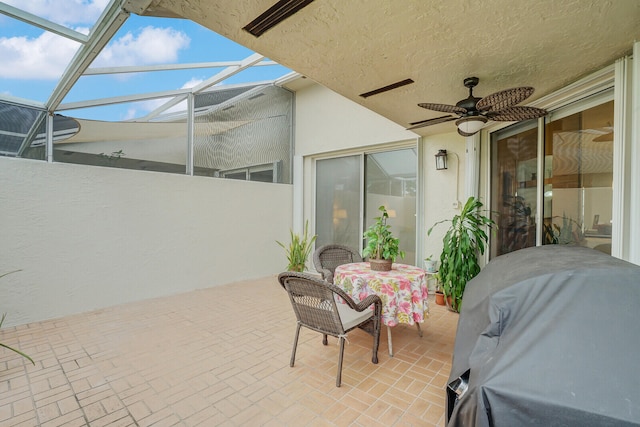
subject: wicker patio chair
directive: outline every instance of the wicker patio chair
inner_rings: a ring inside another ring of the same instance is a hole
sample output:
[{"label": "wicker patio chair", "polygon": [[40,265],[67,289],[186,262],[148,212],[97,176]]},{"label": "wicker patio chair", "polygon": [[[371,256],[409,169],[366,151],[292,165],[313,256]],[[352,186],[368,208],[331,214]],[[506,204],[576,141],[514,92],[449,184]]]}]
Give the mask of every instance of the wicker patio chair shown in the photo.
[{"label": "wicker patio chair", "polygon": [[333,283],[334,273],[337,266],[350,263],[362,262],[363,260],[360,254],[355,250],[346,246],[335,244],[330,244],[319,247],[314,253],[313,258],[314,265],[318,273],[322,275],[323,279],[330,283]]},{"label": "wicker patio chair", "polygon": [[[285,272],[278,275],[278,280],[288,294],[297,319],[297,325],[290,362],[290,367],[294,366],[296,352],[300,329],[303,326],[323,334],[323,344],[328,345],[327,334],[339,338],[340,350],[336,382],[336,386],[340,388],[343,359],[344,343],[348,332],[356,328],[361,328],[373,336],[372,362],[377,365],[378,361],[377,355],[379,344],[382,304],[380,298],[376,295],[371,295],[357,304],[343,290],[316,277],[302,273],[292,272]],[[336,302],[336,295],[342,298],[347,304]],[[369,309],[373,304],[373,310]]]}]

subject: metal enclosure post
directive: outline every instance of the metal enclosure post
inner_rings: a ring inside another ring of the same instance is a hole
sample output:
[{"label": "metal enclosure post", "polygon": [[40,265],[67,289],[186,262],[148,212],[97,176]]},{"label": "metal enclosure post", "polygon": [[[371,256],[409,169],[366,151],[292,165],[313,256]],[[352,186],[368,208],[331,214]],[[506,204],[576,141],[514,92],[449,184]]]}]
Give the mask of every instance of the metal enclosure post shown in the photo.
[{"label": "metal enclosure post", "polygon": [[195,118],[194,109],[194,94],[189,92],[187,99],[187,149],[186,170],[186,174],[192,176],[194,175],[194,116]]}]

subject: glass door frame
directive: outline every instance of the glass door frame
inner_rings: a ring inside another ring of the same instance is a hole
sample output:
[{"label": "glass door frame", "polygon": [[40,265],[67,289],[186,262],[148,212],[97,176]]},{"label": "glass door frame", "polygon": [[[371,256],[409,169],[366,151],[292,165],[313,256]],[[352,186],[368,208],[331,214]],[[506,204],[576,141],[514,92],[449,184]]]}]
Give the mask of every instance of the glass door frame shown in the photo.
[{"label": "glass door frame", "polygon": [[[423,240],[420,230],[422,223],[421,219],[422,215],[420,209],[422,198],[422,186],[421,181],[423,176],[422,167],[422,145],[419,139],[411,139],[390,144],[346,150],[339,152],[325,153],[315,156],[309,156],[310,164],[311,168],[309,176],[311,185],[307,187],[310,191],[309,205],[311,209],[308,215],[314,234],[316,231],[316,224],[315,217],[317,209],[317,188],[316,163],[321,160],[327,160],[350,156],[358,156],[360,167],[360,192],[361,196],[359,201],[360,213],[359,226],[362,234],[364,232],[365,224],[364,211],[365,213],[365,177],[366,173],[365,168],[365,156],[368,155],[393,151],[409,149],[415,150],[417,155],[416,168],[416,219],[415,223],[416,231],[416,241],[415,246],[416,260],[406,260],[408,263],[419,266],[422,254]],[[361,252],[364,246],[357,249]],[[364,238],[361,243],[364,245]]]},{"label": "glass door frame", "polygon": [[[628,76],[624,70],[630,58],[623,58],[617,62],[596,72],[565,88],[538,100],[529,105],[547,109],[551,113],[548,117],[538,119],[538,176],[544,176],[544,139],[545,125],[551,120],[575,113],[614,99],[614,152],[613,175],[613,198],[612,215],[614,222],[612,233],[612,256],[624,259],[629,258],[629,236],[625,236],[624,230],[629,234],[629,198],[624,196],[628,193],[631,179],[629,163],[624,158],[629,155],[630,138],[622,116],[626,114],[630,89],[625,83]],[[487,201],[486,205],[491,206],[492,199],[491,186],[491,133],[504,129],[511,124],[497,124],[481,131],[480,180],[480,197]],[[542,245],[542,224],[539,220],[536,225],[536,246]],[[535,216],[542,218],[543,203],[538,203]],[[544,193],[543,180],[538,181],[538,197]],[[485,251],[485,264],[489,261],[490,251]],[[490,239],[495,238],[490,234]]]}]

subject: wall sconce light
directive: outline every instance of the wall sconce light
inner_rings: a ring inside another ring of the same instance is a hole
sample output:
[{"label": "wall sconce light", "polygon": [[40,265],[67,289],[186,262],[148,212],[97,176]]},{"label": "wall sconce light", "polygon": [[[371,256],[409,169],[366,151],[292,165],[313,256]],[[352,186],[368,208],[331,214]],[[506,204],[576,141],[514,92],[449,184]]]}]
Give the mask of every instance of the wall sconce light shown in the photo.
[{"label": "wall sconce light", "polygon": [[446,170],[447,168],[447,151],[444,149],[440,149],[436,155],[435,154],[436,168],[438,170]]}]

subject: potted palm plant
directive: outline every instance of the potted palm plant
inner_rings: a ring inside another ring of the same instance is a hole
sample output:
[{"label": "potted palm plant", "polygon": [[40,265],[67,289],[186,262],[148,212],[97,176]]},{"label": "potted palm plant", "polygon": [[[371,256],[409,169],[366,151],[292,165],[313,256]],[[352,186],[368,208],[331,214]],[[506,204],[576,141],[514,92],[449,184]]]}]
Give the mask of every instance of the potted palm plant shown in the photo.
[{"label": "potted palm plant", "polygon": [[[0,347],[3,347],[16,353],[30,361],[34,366],[36,364],[35,363],[33,359],[29,356],[23,352],[17,349],[3,343],[0,343]],[[0,321],[0,329],[6,317],[6,313],[4,313],[1,318]]]},{"label": "potted palm plant", "polygon": [[489,238],[483,229],[495,226],[495,222],[489,218],[482,215],[480,209],[484,205],[477,199],[471,196],[467,201],[459,214],[450,219],[437,222],[427,232],[428,236],[437,225],[447,222],[451,224],[443,239],[443,249],[440,256],[440,265],[438,274],[440,286],[448,300],[452,310],[458,312],[460,311],[464,290],[467,282],[477,275],[480,271],[478,256],[483,254]]},{"label": "potted palm plant", "polygon": [[287,246],[279,241],[275,242],[283,248],[284,248],[287,256],[288,263],[287,270],[289,271],[302,272],[305,270],[307,261],[312,250],[317,235],[309,237],[308,226],[308,222],[306,220],[303,235],[301,236],[290,230],[291,241]]},{"label": "potted palm plant", "polygon": [[[31,357],[19,350],[3,343],[0,343],[0,347],[3,347],[16,353],[30,361],[34,366],[35,364],[34,360]],[[6,316],[6,313],[3,313],[0,319],[0,328],[1,328]],[[15,271],[14,271],[2,274],[0,277],[1,278],[7,275],[21,270],[17,270]]]},{"label": "potted palm plant", "polygon": [[368,257],[371,269],[377,271],[390,271],[393,263],[398,256],[404,259],[405,253],[399,249],[399,239],[394,237],[387,222],[389,216],[385,206],[381,206],[377,209],[381,211],[381,215],[375,218],[375,223],[369,227],[363,236],[367,240],[367,244],[362,253],[364,257]]}]

